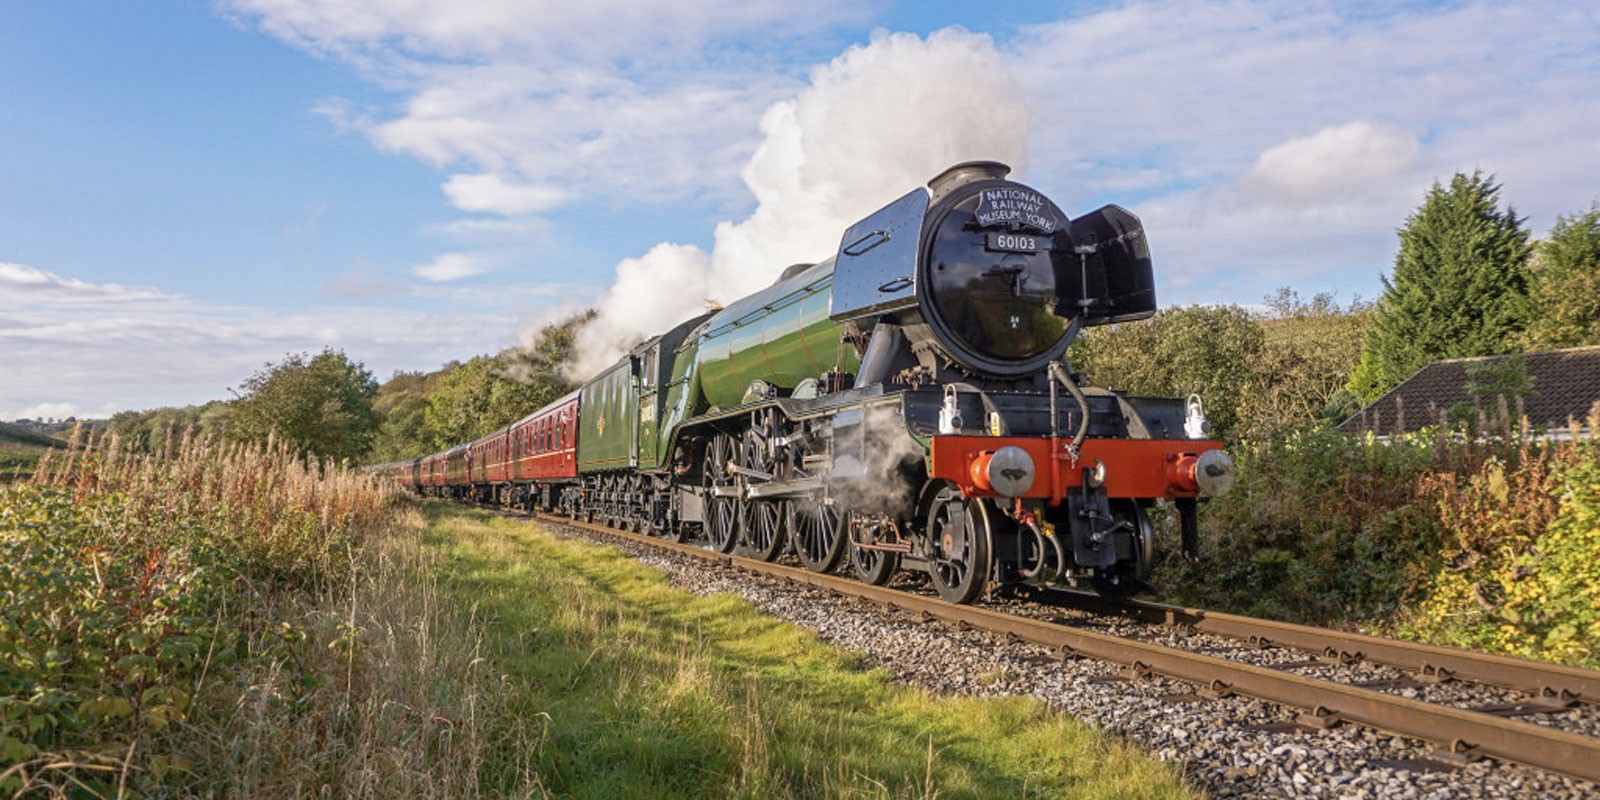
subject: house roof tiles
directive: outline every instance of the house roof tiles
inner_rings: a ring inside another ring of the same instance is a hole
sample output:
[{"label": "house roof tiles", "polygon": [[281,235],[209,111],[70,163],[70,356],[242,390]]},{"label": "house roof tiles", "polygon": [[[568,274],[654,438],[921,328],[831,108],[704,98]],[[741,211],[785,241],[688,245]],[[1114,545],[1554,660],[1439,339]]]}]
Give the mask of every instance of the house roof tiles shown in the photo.
[{"label": "house roof tiles", "polygon": [[1500,399],[1491,387],[1498,378],[1516,383],[1518,358],[1531,386],[1520,396],[1508,397],[1507,404],[1512,412],[1527,416],[1532,425],[1549,428],[1567,425],[1570,420],[1584,421],[1600,400],[1600,346],[1516,354],[1433,361],[1379,399],[1341,424],[1338,429],[1350,433],[1370,431],[1380,434],[1411,432],[1444,419],[1456,408],[1480,409],[1492,416],[1498,413]]}]

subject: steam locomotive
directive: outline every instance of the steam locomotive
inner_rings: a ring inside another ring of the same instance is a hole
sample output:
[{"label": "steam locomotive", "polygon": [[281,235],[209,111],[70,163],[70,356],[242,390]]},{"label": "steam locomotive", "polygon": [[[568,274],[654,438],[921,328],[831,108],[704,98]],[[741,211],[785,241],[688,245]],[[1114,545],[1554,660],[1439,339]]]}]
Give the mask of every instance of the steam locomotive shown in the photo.
[{"label": "steam locomotive", "polygon": [[1080,385],[1065,353],[1083,327],[1141,319],[1156,312],[1152,267],[1143,229],[1135,215],[1113,205],[1070,219],[1045,195],[1006,178],[1010,168],[994,161],[958,164],[845,230],[836,254],[822,263],[791,265],[772,286],[645,341],[577,390],[505,429],[442,453],[374,468],[424,494],[475,498],[564,515],[768,560],[792,552],[807,569],[830,572],[847,560],[860,580],[882,585],[901,569],[924,571],[939,594],[953,603],[971,602],[992,583],[1065,584],[1121,595],[1142,588],[1156,548],[1149,508],[1160,498],[1173,499],[1181,524],[1183,550],[1197,556],[1197,500],[1229,491],[1236,471],[1220,442],[1209,439],[1199,398],[1145,398]]}]

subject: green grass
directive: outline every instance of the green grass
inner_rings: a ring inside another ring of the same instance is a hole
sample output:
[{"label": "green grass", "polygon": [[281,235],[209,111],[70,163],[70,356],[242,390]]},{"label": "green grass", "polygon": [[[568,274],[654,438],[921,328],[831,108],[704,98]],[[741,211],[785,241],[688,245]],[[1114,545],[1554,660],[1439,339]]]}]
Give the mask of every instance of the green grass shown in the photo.
[{"label": "green grass", "polygon": [[730,595],[700,597],[678,589],[616,549],[558,539],[533,525],[439,504],[429,504],[430,542],[444,550],[442,602],[475,605],[487,633],[481,651],[500,681],[499,718],[485,722],[494,738],[512,745],[494,749],[478,786],[488,792],[517,790],[530,781],[553,796],[584,798],[665,797],[1188,797],[1176,770],[1028,699],[984,700],[939,697],[894,684],[883,671],[867,670],[849,653],[819,642],[809,631],[764,616]]},{"label": "green grass", "polygon": [[46,448],[4,441],[0,441],[0,483],[26,479],[32,475],[42,454],[47,451]]}]

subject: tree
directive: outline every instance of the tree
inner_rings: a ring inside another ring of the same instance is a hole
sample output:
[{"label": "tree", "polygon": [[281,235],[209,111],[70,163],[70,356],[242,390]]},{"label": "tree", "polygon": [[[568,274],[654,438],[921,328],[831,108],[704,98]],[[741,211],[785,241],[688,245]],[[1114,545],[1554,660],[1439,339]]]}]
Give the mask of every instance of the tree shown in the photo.
[{"label": "tree", "polygon": [[317,355],[289,354],[280,364],[269,364],[242,383],[231,419],[230,436],[247,441],[265,441],[271,434],[301,453],[336,459],[359,459],[369,451],[379,423],[372,404],[378,383],[362,364],[350,360],[342,351],[325,349]]},{"label": "tree", "polygon": [[1247,433],[1260,434],[1285,426],[1301,425],[1321,419],[1338,422],[1350,411],[1344,386],[1361,353],[1363,332],[1370,315],[1370,305],[1357,301],[1343,309],[1329,293],[1318,293],[1307,303],[1289,288],[1281,288],[1276,295],[1266,298],[1271,311],[1260,321],[1264,335],[1263,347],[1252,361],[1251,380],[1243,396],[1241,412]]},{"label": "tree", "polygon": [[1238,428],[1255,361],[1264,346],[1262,327],[1238,306],[1191,306],[1165,309],[1148,320],[1097,328],[1082,338],[1072,355],[1074,366],[1085,373],[1091,383],[1135,394],[1166,397],[1185,397],[1193,392],[1200,395],[1215,435],[1228,435]]},{"label": "tree", "polygon": [[390,379],[379,387],[373,405],[381,420],[379,431],[375,438],[371,456],[372,461],[382,463],[414,457],[426,451],[423,442],[423,430],[427,405],[427,395],[431,377],[420,372],[397,371]]},{"label": "tree", "polygon": [[105,424],[105,433],[120,437],[122,448],[144,452],[162,452],[176,445],[185,435],[220,436],[230,426],[233,405],[224,401],[211,401],[202,405],[177,408],[166,407],[142,411],[125,411],[114,414]]},{"label": "tree", "polygon": [[1383,279],[1385,289],[1364,337],[1361,358],[1350,379],[1349,390],[1365,403],[1370,403],[1432,360],[1512,352],[1531,314],[1528,286],[1529,235],[1513,208],[1498,209],[1499,186],[1491,176],[1476,171],[1471,177],[1457,172],[1447,188],[1436,182],[1399,232],[1400,246],[1392,276]]},{"label": "tree", "polygon": [[506,426],[542,407],[574,388],[561,369],[570,357],[576,329],[593,316],[592,311],[546,326],[525,346],[510,348],[493,357],[478,356],[463,364],[451,364],[441,373],[430,377],[426,408],[420,428],[421,454],[472,440]]},{"label": "tree", "polygon": [[1600,344],[1600,204],[1594,204],[1586,214],[1570,217],[1559,217],[1548,238],[1537,244],[1531,266],[1532,292],[1538,312],[1531,320],[1522,340],[1525,347],[1536,350]]}]

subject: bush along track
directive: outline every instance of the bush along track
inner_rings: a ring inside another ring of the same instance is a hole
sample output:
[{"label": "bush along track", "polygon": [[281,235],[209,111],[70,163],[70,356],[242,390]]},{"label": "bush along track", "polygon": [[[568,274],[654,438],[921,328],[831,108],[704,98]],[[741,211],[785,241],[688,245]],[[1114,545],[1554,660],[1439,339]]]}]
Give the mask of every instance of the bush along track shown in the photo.
[{"label": "bush along track", "polygon": [[421,545],[421,516],[396,506],[390,493],[361,476],[293,457],[283,447],[229,445],[186,438],[158,457],[130,455],[111,439],[47,457],[32,482],[0,487],[0,788],[0,795],[71,796],[474,796],[482,750],[475,715],[484,680],[471,666],[477,628],[434,603],[431,556]]},{"label": "bush along track", "polygon": [[[1198,565],[1167,557],[1152,580],[1174,602],[1293,622],[1361,628],[1378,634],[1600,669],[1600,536],[1600,442],[1545,440],[1502,420],[1466,433],[1441,426],[1383,441],[1321,429],[1284,432],[1237,447],[1241,478],[1235,492],[1210,504],[1203,516],[1205,551],[1219,556]],[[1175,524],[1161,534],[1175,545]],[[1600,425],[1600,408],[1587,423]]]},{"label": "bush along track", "polygon": [[[539,718],[530,760],[491,771],[504,776],[534,775],[543,789],[557,796],[588,797],[1058,797],[1176,797],[1188,794],[1173,769],[1029,699],[986,700],[942,698],[895,684],[884,671],[862,669],[856,656],[817,641],[812,633],[761,614],[731,595],[697,596],[668,585],[664,577],[614,548],[555,538],[534,525],[440,504],[429,504],[436,542],[450,554],[443,592],[455,602],[473,602],[490,624],[482,652],[500,679],[511,721]],[[491,723],[491,736],[508,739],[512,734]]]}]

